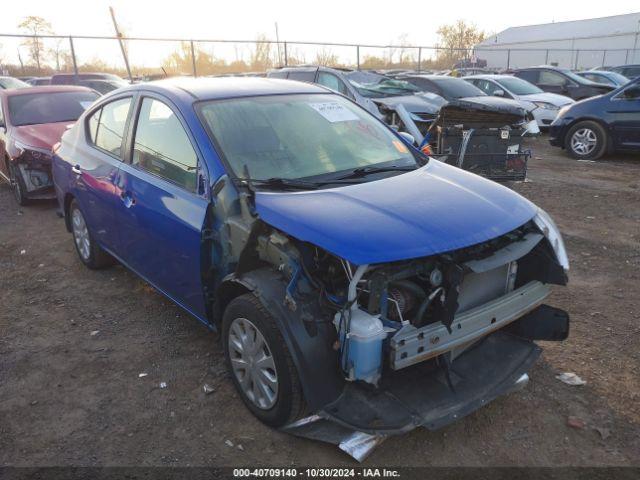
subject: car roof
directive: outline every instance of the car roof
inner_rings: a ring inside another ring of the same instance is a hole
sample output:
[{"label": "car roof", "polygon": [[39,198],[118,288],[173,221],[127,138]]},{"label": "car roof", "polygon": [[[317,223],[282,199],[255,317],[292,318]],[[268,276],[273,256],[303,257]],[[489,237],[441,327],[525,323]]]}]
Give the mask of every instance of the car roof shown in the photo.
[{"label": "car roof", "polygon": [[34,86],[27,88],[12,89],[0,90],[0,94],[7,96],[25,95],[43,93],[55,93],[79,91],[80,92],[93,92],[93,90],[87,87],[67,85],[45,85],[41,86]]},{"label": "car roof", "polygon": [[515,78],[511,75],[505,74],[475,74],[477,75],[472,75],[464,77],[463,79],[469,79],[471,78],[495,80],[507,78]]},{"label": "car roof", "polygon": [[[191,97],[191,101],[198,100],[212,100],[254,96],[311,93],[332,93],[325,88],[308,83],[282,79],[255,77],[217,77],[213,78],[207,77],[177,77],[133,85],[124,89],[139,90],[148,90],[175,96],[187,100],[186,96]],[[123,88],[117,91],[122,92]]]},{"label": "car roof", "polygon": [[514,69],[514,72],[530,70],[539,70],[543,69],[560,71],[561,72],[569,70],[569,69],[556,66],[548,65],[541,65],[537,66],[527,67],[524,68]]}]

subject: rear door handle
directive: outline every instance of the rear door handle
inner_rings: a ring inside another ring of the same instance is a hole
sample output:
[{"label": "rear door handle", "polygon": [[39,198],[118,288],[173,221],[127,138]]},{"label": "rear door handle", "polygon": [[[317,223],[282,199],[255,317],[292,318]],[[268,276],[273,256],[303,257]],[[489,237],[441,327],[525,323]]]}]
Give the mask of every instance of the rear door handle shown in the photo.
[{"label": "rear door handle", "polygon": [[77,164],[71,168],[72,172],[76,174],[77,175],[81,175],[82,173],[82,171],[79,165]]}]

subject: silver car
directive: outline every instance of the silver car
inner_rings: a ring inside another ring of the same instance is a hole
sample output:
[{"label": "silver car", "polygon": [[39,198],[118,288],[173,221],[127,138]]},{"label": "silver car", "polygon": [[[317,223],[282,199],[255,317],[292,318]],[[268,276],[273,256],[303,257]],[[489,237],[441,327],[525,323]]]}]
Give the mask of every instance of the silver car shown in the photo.
[{"label": "silver car", "polygon": [[556,117],[560,109],[566,105],[574,103],[573,99],[562,95],[546,92],[525,80],[509,75],[473,75],[463,79],[471,83],[489,95],[513,99],[519,102],[523,108],[532,113],[537,122],[539,127],[548,127]]}]

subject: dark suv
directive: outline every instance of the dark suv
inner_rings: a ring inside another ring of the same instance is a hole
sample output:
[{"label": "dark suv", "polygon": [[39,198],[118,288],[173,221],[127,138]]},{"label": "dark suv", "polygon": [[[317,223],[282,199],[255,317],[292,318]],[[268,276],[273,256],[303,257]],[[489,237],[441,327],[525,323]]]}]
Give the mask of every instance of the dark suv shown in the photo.
[{"label": "dark suv", "polygon": [[640,77],[640,64],[632,64],[626,65],[612,67],[607,70],[621,74],[625,76],[630,79],[634,79]]},{"label": "dark suv", "polygon": [[594,96],[608,93],[614,89],[614,87],[604,84],[593,82],[577,75],[569,70],[551,66],[545,66],[520,69],[513,72],[514,76],[525,80],[537,86],[544,91],[564,95],[576,100],[580,100]]}]

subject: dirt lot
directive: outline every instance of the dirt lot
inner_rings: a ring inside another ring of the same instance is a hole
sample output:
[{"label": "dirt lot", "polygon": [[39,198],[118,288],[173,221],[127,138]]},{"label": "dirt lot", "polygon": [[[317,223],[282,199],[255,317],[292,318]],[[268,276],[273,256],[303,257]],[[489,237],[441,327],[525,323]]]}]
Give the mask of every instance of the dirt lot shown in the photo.
[{"label": "dirt lot", "polygon": [[[353,461],[333,446],[295,438],[264,427],[247,412],[228,379],[218,338],[120,266],[99,273],[85,269],[76,257],[71,239],[51,202],[18,209],[6,184],[0,185],[0,466],[83,465],[354,465]],[[530,385],[523,391],[501,399],[440,432],[418,431],[385,441],[364,464],[407,465],[640,465],[640,157],[620,156],[598,163],[572,161],[540,139],[534,142],[529,181],[513,187],[551,213],[563,231],[572,262],[570,286],[553,293],[553,303],[569,311],[572,317],[571,339],[561,344],[546,344],[542,358],[532,370]],[[584,387],[567,386],[554,378],[564,370],[576,373],[589,382]],[[583,420],[584,429],[567,426],[569,415]],[[204,382],[216,387],[210,396],[203,393]]]}]

